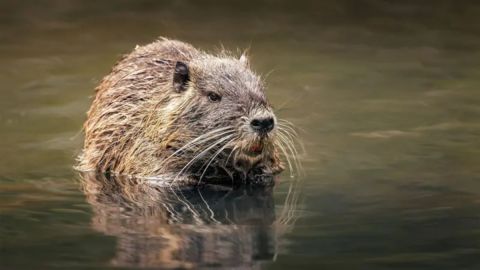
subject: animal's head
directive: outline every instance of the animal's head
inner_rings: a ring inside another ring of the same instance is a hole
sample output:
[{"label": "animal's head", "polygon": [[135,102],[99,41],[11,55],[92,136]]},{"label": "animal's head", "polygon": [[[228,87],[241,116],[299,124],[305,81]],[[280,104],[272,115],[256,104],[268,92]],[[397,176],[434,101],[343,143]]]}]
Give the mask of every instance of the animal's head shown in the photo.
[{"label": "animal's head", "polygon": [[284,170],[279,158],[279,152],[286,152],[291,140],[289,128],[277,119],[265,95],[265,87],[261,78],[251,70],[244,54],[239,59],[225,55],[217,56],[203,54],[187,62],[179,61],[175,62],[171,80],[172,89],[175,93],[176,114],[173,126],[186,126],[188,130],[188,136],[176,136],[185,139],[173,146],[174,155],[180,155],[187,156],[188,163],[184,167],[185,171],[190,169],[204,176],[206,172],[212,168],[221,167],[229,174],[233,171],[243,173],[244,176],[250,173],[267,174],[276,174]]}]

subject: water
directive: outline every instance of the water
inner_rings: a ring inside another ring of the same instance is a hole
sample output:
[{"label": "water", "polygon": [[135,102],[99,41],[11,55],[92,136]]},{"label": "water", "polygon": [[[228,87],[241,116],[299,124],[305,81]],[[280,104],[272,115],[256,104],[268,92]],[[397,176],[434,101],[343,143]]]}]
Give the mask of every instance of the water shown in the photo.
[{"label": "water", "polygon": [[[204,267],[288,269],[478,269],[480,265],[480,21],[480,5],[475,1],[266,1],[234,1],[229,3],[208,1],[100,1],[85,3],[71,1],[0,1],[0,147],[2,158],[0,165],[0,222],[1,244],[0,267],[4,269],[88,269],[156,267]],[[71,168],[81,146],[81,129],[94,87],[121,54],[129,51],[137,44],[148,43],[160,35],[181,39],[208,50],[223,46],[233,49],[250,47],[253,67],[260,73],[268,74],[268,95],[280,115],[298,125],[307,153],[301,157],[305,173],[295,188],[299,200],[289,210],[290,226],[281,226],[290,181],[286,174],[275,190],[229,190],[172,191],[162,206],[140,209],[108,196],[92,196],[81,190],[80,178]],[[165,215],[170,208],[176,215]],[[193,206],[193,212],[182,201]],[[185,196],[181,201],[174,194]]]}]

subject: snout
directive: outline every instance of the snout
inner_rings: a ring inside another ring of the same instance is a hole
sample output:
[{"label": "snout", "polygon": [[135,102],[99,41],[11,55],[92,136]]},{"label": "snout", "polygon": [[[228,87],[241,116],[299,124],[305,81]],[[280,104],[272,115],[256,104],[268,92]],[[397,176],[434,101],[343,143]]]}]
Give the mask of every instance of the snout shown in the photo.
[{"label": "snout", "polygon": [[250,125],[253,131],[254,131],[260,135],[265,135],[271,131],[272,131],[275,125],[275,121],[273,117],[272,116],[269,116],[265,117],[257,117],[251,120]]}]

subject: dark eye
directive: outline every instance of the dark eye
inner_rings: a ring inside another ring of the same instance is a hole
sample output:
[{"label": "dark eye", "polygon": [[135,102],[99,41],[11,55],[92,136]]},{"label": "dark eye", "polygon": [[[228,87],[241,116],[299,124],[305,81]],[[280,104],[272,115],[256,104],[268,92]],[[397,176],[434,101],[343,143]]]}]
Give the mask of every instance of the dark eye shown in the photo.
[{"label": "dark eye", "polygon": [[210,101],[215,102],[219,102],[221,100],[221,96],[213,92],[209,92],[207,95]]}]

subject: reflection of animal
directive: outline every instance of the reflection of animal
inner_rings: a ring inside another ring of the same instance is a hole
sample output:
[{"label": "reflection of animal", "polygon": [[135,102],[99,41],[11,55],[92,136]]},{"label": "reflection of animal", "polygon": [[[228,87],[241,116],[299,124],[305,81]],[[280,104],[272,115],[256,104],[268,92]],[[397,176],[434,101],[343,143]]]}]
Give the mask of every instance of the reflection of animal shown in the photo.
[{"label": "reflection of animal", "polygon": [[130,54],[122,58],[96,89],[96,94],[85,124],[85,141],[78,168],[82,170],[94,170],[122,175],[151,176],[197,182],[207,178],[210,183],[227,175],[233,179],[260,180],[265,176],[272,176],[284,170],[279,158],[280,151],[288,158],[296,153],[293,146],[294,132],[289,123],[276,118],[264,94],[264,86],[260,78],[250,70],[246,57],[235,58],[224,52],[215,56],[196,49],[188,44],[172,40],[162,39],[146,46],[138,47]]},{"label": "reflection of animal", "polygon": [[260,261],[272,260],[276,252],[278,237],[284,227],[276,221],[271,187],[246,186],[234,189],[206,185],[201,188],[178,189],[180,188],[155,189],[145,185],[139,185],[132,178],[122,177],[112,177],[107,179],[102,175],[88,173],[82,175],[82,181],[86,196],[93,209],[94,215],[91,223],[95,230],[117,237],[117,252],[111,264],[124,267],[198,268],[203,267],[228,268],[258,268]]}]

